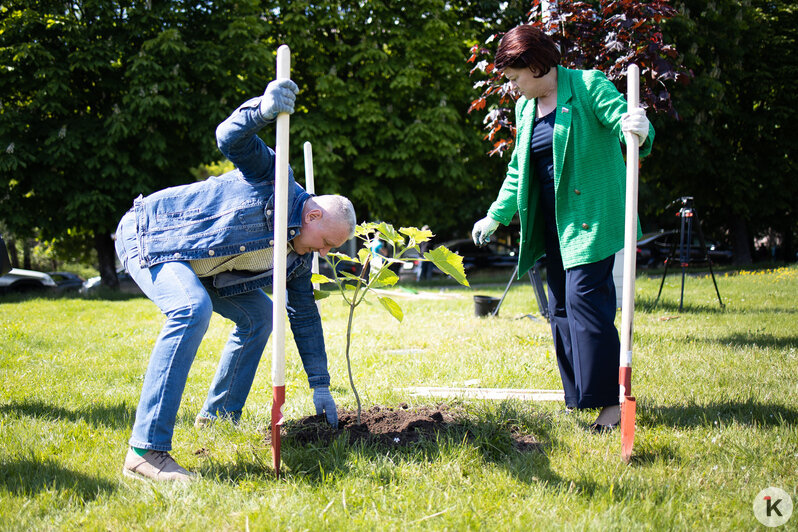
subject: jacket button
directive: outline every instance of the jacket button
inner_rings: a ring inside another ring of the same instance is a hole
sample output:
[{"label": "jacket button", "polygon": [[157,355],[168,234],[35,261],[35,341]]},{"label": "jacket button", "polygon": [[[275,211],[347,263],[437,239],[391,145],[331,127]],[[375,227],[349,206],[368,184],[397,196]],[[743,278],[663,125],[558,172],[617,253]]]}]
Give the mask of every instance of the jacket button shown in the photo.
[{"label": "jacket button", "polygon": [[243,246],[239,246],[241,247],[239,248],[241,252],[244,252],[246,250],[245,246],[241,245]]},{"label": "jacket button", "polygon": [[180,256],[180,254],[178,253],[174,253],[173,256],[175,258],[179,258]]},{"label": "jacket button", "polygon": [[269,241],[271,246],[275,245],[274,244],[274,240],[271,240]]},{"label": "jacket button", "polygon": [[291,236],[295,235],[295,233],[296,231],[292,229],[292,230],[289,231],[290,235],[293,235]]},{"label": "jacket button", "polygon": [[574,192],[577,195],[581,195],[581,191],[579,189],[575,189]]},{"label": "jacket button", "polygon": [[266,212],[267,216],[271,216],[272,214],[272,210],[267,210]]},{"label": "jacket button", "polygon": [[209,250],[208,253],[209,256],[213,256],[215,255],[215,251],[213,250]]},{"label": "jacket button", "polygon": [[589,225],[587,223],[583,223],[582,226],[582,228],[586,230],[589,229]]}]

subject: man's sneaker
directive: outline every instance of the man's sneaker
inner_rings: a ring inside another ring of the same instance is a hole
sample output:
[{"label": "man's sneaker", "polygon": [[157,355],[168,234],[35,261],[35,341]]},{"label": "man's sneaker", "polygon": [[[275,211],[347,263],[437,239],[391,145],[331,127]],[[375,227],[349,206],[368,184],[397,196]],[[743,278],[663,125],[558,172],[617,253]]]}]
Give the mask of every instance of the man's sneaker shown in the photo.
[{"label": "man's sneaker", "polygon": [[188,471],[180,466],[166,451],[161,451],[149,450],[145,455],[141,456],[131,449],[128,450],[123,468],[123,474],[130,477],[138,479],[148,479],[162,481],[188,481],[197,479],[197,475]]},{"label": "man's sneaker", "polygon": [[194,425],[197,428],[202,429],[208,427],[213,424],[214,420],[211,418],[203,416],[201,414],[196,417]]}]

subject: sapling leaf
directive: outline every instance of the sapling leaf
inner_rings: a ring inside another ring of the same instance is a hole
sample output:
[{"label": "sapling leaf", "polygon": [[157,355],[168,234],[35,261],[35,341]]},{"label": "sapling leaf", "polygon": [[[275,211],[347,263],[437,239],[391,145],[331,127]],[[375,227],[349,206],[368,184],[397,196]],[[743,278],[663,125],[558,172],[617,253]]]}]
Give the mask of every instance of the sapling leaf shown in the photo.
[{"label": "sapling leaf", "polygon": [[355,231],[356,236],[366,236],[372,232],[376,231],[377,225],[375,222],[365,222],[356,226]]},{"label": "sapling leaf", "polygon": [[368,258],[370,254],[369,250],[365,248],[361,248],[358,252],[358,257],[360,265],[361,264],[365,264],[366,259]]},{"label": "sapling leaf", "polygon": [[377,230],[384,239],[389,242],[392,242],[396,244],[404,244],[404,238],[396,231],[392,225],[382,222],[377,228]]},{"label": "sapling leaf", "polygon": [[329,297],[331,294],[331,292],[318,290],[315,289],[313,290],[314,294],[314,299],[316,300],[320,300]]},{"label": "sapling leaf", "polygon": [[377,273],[376,282],[379,284],[372,283],[371,287],[388,286],[392,286],[396,284],[400,279],[393,271],[388,268],[383,268]]},{"label": "sapling leaf", "polygon": [[342,278],[356,281],[360,280],[360,277],[349,272],[341,272],[340,275]]},{"label": "sapling leaf", "polygon": [[314,283],[322,284],[329,283],[333,283],[334,281],[326,276],[322,274],[313,273],[311,278],[311,282]]},{"label": "sapling leaf", "polygon": [[461,284],[465,286],[470,286],[467,280],[463,265],[463,257],[457,254],[452,252],[444,246],[439,246],[433,250],[424,254],[424,258],[432,261],[437,268],[454,279]]},{"label": "sapling leaf", "polygon": [[390,298],[382,296],[383,297],[378,297],[379,301],[386,310],[396,319],[401,323],[403,319],[403,312],[400,306],[394,301]]},{"label": "sapling leaf", "polygon": [[399,229],[400,233],[404,234],[411,238],[416,244],[428,241],[434,236],[432,232],[428,230],[423,230],[413,227],[404,227]]},{"label": "sapling leaf", "polygon": [[357,258],[354,258],[347,255],[343,253],[337,252],[331,252],[327,254],[327,256],[337,258],[337,259],[344,260],[352,262],[359,262]]}]

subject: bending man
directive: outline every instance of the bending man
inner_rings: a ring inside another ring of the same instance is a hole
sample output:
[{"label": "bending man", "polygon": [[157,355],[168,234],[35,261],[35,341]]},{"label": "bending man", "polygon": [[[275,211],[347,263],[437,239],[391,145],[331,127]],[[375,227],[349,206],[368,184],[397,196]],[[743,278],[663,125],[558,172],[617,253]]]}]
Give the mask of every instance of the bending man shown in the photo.
[{"label": "bending man", "polygon": [[[160,480],[187,480],[194,476],[170,457],[174,425],[188,373],[214,311],[236,324],[222,352],[219,365],[196,425],[201,426],[223,417],[238,422],[272,327],[272,302],[261,289],[272,284],[274,233],[274,152],[255,134],[282,112],[293,112],[297,86],[290,80],[271,81],[263,95],[247,101],[216,128],[217,143],[222,153],[237,167],[234,171],[200,182],[169,188],[135,200],[132,209],[121,219],[116,235],[117,256],[140,288],[162,311],[167,319],[155,344],[146,373],[123,471],[124,475]],[[341,196],[312,196],[294,181],[293,172],[289,169],[288,205],[287,310],[294,338],[312,389],[317,413],[325,413],[329,423],[337,425],[336,405],[329,391],[329,376],[321,322],[313,295],[309,262],[314,251],[323,256],[353,236],[356,222],[352,202]]]}]

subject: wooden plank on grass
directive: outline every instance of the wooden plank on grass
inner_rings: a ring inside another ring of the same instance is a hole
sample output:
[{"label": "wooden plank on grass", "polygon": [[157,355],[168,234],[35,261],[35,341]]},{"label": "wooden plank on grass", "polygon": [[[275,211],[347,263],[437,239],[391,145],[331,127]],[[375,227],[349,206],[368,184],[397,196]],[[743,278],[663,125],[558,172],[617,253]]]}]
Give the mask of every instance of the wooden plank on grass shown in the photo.
[{"label": "wooden plank on grass", "polygon": [[564,401],[564,392],[560,390],[511,389],[503,388],[477,388],[455,387],[412,387],[405,390],[410,392],[412,396],[419,396],[457,398],[465,398],[499,400],[514,399],[526,401]]}]

